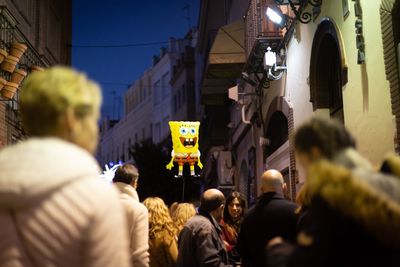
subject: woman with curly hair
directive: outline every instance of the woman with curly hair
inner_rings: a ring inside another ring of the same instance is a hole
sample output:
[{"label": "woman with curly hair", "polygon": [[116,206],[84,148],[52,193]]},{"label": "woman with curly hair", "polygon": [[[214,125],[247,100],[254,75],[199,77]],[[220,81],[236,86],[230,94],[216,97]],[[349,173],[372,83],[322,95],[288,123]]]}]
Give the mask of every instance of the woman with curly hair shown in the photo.
[{"label": "woman with curly hair", "polygon": [[196,211],[194,205],[190,203],[182,203],[178,204],[176,209],[172,215],[172,217],[176,230],[176,236],[178,236],[188,220],[193,217],[196,213]]},{"label": "woman with curly hair", "polygon": [[167,207],[162,199],[157,197],[150,197],[145,199],[143,203],[148,210],[149,220],[149,245],[150,263],[150,267],[170,267],[175,266],[178,254],[178,252],[175,234],[175,229]]}]

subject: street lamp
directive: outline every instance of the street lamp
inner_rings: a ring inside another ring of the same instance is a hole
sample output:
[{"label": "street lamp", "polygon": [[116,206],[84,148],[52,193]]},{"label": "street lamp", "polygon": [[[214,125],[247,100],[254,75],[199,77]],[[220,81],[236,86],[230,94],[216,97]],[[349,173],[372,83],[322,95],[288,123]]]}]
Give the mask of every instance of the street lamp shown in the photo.
[{"label": "street lamp", "polygon": [[277,62],[276,53],[271,51],[271,47],[268,47],[266,52],[264,56],[264,68],[266,72],[267,70],[267,75],[268,79],[273,80],[278,80],[282,78],[284,70],[288,69],[287,68],[286,66],[279,66],[275,63]]},{"label": "street lamp", "polygon": [[284,21],[283,14],[279,13],[273,9],[269,7],[267,7],[267,9],[266,14],[269,19],[274,23],[280,26],[282,26]]}]

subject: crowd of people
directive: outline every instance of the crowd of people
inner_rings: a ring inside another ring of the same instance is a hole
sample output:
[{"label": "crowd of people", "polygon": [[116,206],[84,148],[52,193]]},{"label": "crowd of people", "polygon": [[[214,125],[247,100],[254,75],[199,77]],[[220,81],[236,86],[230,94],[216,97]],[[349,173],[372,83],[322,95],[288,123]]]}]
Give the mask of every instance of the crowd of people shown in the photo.
[{"label": "crowd of people", "polygon": [[242,194],[234,191],[226,196],[216,188],[204,190],[198,207],[190,203],[173,203],[168,207],[160,197],[150,197],[140,201],[137,191],[139,172],[133,164],[124,164],[117,169],[111,187],[98,178],[99,168],[93,156],[97,146],[98,134],[97,124],[101,99],[99,87],[80,73],[65,67],[54,67],[47,70],[30,75],[25,82],[20,95],[21,117],[29,139],[0,150],[0,266],[12,267],[27,266],[86,266],[119,267],[134,266],[151,267],[242,266],[246,267],[349,266],[400,266],[400,158],[392,154],[384,159],[380,168],[375,168],[357,152],[355,140],[342,124],[331,120],[314,117],[300,126],[292,138],[299,164],[304,168],[306,179],[294,203],[284,197],[287,186],[279,170],[267,169],[259,179],[259,196],[255,205],[248,208]]}]

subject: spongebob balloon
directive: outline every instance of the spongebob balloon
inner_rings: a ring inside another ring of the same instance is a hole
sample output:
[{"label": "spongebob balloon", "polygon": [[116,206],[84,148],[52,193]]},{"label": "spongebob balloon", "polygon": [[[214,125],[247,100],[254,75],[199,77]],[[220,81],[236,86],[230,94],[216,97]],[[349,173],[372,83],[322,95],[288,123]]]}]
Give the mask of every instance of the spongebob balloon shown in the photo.
[{"label": "spongebob balloon", "polygon": [[200,160],[200,152],[198,146],[199,132],[199,128],[200,122],[184,121],[169,121],[173,145],[173,149],[171,153],[172,158],[170,162],[166,167],[167,169],[171,170],[174,165],[175,161],[178,165],[178,175],[174,176],[178,178],[183,176],[183,168],[184,164],[189,164],[190,168],[190,172],[191,176],[198,177],[195,173],[195,164],[197,163],[198,167],[202,168],[203,166]]}]

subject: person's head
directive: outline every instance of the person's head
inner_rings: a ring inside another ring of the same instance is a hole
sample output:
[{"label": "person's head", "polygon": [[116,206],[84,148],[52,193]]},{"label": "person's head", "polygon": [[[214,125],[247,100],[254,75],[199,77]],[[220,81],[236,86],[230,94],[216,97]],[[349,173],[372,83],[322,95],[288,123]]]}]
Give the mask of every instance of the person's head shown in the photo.
[{"label": "person's head", "polygon": [[149,238],[157,238],[163,235],[165,231],[172,236],[175,236],[175,231],[171,217],[170,217],[168,209],[164,202],[161,198],[155,197],[147,197],[143,202],[144,206],[148,209],[149,229]]},{"label": "person's head", "polygon": [[324,158],[330,160],[339,152],[347,148],[355,148],[355,140],[342,124],[335,120],[318,117],[314,117],[301,125],[294,134],[294,145],[299,162],[306,170],[309,165],[318,160]]},{"label": "person's head", "polygon": [[173,202],[169,207],[169,213],[171,217],[173,217],[179,204],[178,202]]},{"label": "person's head", "polygon": [[242,196],[239,192],[235,191],[234,191],[229,194],[229,195],[226,200],[225,204],[224,213],[224,221],[229,224],[232,224],[240,220],[243,216],[245,211],[246,205],[245,199]]},{"label": "person's head", "polygon": [[210,213],[215,219],[215,220],[219,221],[221,220],[223,216],[223,212],[224,208],[225,198],[222,192],[217,189],[207,189],[203,194],[201,198],[200,208],[205,211]]},{"label": "person's head", "polygon": [[101,103],[101,93],[98,85],[89,79],[83,74],[66,67],[57,66],[47,69],[42,72],[36,72],[29,75],[22,86],[20,96],[20,108],[22,121],[25,129],[30,136],[43,137],[51,136],[58,137],[75,144],[85,149],[91,153],[95,152],[98,141],[98,125],[99,111]]},{"label": "person's head", "polygon": [[130,164],[124,164],[120,166],[119,166],[116,171],[113,179],[113,183],[120,182],[131,185],[135,188],[137,187],[137,182],[139,177],[139,173],[137,169],[134,165]]},{"label": "person's head", "polygon": [[190,203],[181,203],[179,204],[178,204],[176,209],[174,213],[173,214],[172,219],[174,223],[177,230],[177,235],[180,232],[188,220],[196,214],[196,211],[194,205]]},{"label": "person's head", "polygon": [[285,183],[282,175],[279,171],[272,169],[271,169],[264,172],[261,177],[261,190],[262,194],[272,192],[281,193],[285,192],[286,188],[286,183]]}]

